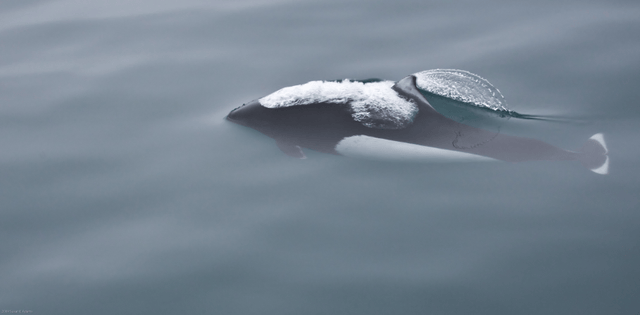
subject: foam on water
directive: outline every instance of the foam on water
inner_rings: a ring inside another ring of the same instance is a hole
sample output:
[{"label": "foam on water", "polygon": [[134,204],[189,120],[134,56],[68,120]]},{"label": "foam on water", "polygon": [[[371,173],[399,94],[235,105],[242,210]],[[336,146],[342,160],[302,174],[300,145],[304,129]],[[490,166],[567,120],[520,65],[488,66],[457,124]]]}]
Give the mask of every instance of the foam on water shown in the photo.
[{"label": "foam on water", "polygon": [[507,105],[504,97],[499,90],[485,79],[477,75],[464,70],[446,69],[435,69],[415,73],[416,79],[416,84],[418,88],[429,92],[438,95],[458,101],[472,104],[481,107],[485,107],[494,110],[508,111]]},{"label": "foam on water", "polygon": [[340,82],[330,81],[312,81],[305,84],[286,87],[260,99],[260,104],[268,108],[281,108],[293,106],[323,103],[344,104],[349,104],[353,119],[368,127],[382,129],[401,129],[412,123],[413,119],[418,111],[417,105],[412,101],[401,97],[391,88],[395,83],[391,81],[384,81],[363,83],[346,79]]}]

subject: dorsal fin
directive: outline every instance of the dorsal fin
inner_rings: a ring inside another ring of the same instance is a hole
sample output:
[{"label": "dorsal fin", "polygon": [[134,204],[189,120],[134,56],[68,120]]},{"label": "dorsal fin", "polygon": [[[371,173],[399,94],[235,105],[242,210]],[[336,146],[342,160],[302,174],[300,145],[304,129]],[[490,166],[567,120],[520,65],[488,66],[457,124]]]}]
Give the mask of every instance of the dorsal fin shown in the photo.
[{"label": "dorsal fin", "polygon": [[413,100],[418,106],[420,111],[433,112],[437,112],[419,91],[416,86],[416,77],[412,75],[409,75],[396,83],[392,88],[399,94],[405,98]]}]

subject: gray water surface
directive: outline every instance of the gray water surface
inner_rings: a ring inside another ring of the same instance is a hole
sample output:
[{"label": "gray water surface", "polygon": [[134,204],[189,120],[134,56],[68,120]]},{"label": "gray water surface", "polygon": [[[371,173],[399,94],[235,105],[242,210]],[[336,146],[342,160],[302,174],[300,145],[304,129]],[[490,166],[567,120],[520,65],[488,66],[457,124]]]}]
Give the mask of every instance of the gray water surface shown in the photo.
[{"label": "gray water surface", "polygon": [[[630,1],[455,1],[149,1],[4,0],[0,6],[0,309],[38,314],[638,314],[640,310],[640,178],[640,113],[638,89],[640,81],[640,4]],[[308,160],[296,160],[281,153],[271,138],[223,119],[231,109],[283,87],[315,80],[383,78],[396,81],[411,73],[434,68],[463,69],[484,76],[504,94],[511,109],[527,114],[563,117],[560,122],[526,120],[514,131],[574,151],[593,134],[603,132],[611,153],[610,175],[596,175],[575,162],[477,163],[390,163],[353,159],[307,151]]]}]

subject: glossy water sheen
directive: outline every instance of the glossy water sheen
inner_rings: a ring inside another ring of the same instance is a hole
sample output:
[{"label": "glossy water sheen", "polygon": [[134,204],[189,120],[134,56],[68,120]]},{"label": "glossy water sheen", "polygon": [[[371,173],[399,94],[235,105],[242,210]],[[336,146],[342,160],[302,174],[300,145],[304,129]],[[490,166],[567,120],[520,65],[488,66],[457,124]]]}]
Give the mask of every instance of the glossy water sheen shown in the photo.
[{"label": "glossy water sheen", "polygon": [[[640,234],[639,161],[640,6],[637,1],[440,1],[152,1],[0,0],[0,309],[49,314],[638,314],[640,310]],[[566,149],[576,149],[593,134],[603,132],[610,151],[610,176],[596,175],[574,162],[535,162],[389,163],[346,158],[307,151],[305,161],[284,156],[269,137],[222,119],[231,109],[284,87],[317,80],[381,78],[396,81],[411,73],[437,68],[467,70],[488,80],[503,93],[511,109],[524,114],[561,118],[552,120],[511,120],[500,132],[537,138]]]},{"label": "glossy water sheen", "polygon": [[461,102],[467,103],[497,111],[508,111],[508,107],[501,92],[485,79],[477,75],[464,70],[448,69],[435,69],[418,72],[414,74],[417,79],[417,87],[422,90],[444,97]]}]

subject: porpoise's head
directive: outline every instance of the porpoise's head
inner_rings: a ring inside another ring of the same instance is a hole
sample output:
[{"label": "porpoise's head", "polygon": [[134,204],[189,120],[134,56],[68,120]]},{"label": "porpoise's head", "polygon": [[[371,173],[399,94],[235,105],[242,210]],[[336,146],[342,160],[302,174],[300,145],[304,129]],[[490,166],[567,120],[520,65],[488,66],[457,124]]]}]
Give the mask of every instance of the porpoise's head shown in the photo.
[{"label": "porpoise's head", "polygon": [[232,110],[226,117],[227,120],[240,125],[251,128],[271,137],[281,137],[283,133],[291,133],[293,128],[294,130],[300,126],[297,125],[300,117],[295,117],[295,113],[289,113],[280,109],[269,108],[264,106],[259,99],[245,104]]},{"label": "porpoise's head", "polygon": [[261,122],[264,118],[263,112],[267,109],[260,104],[258,100],[253,101],[238,107],[234,109],[227,115],[226,119],[232,122],[249,127],[253,127]]}]

